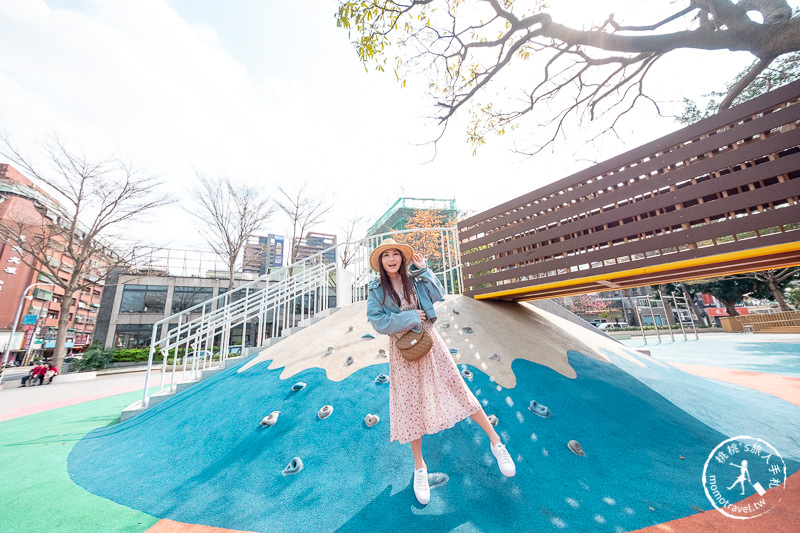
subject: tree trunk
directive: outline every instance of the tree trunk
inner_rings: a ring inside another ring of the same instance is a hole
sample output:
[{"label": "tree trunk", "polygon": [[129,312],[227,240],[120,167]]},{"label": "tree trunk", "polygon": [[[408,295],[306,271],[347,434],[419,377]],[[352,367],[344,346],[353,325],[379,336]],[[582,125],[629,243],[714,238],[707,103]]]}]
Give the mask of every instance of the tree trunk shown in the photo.
[{"label": "tree trunk", "polygon": [[[229,276],[228,287],[228,294],[230,294],[233,289],[234,285],[234,274],[235,266],[233,262],[232,262],[227,266],[229,266],[229,270],[228,272]],[[228,302],[230,301],[229,299]]]},{"label": "tree trunk", "polygon": [[769,277],[768,284],[769,288],[778,304],[781,311],[790,311],[790,310],[784,298],[781,290],[777,285],[774,275]]},{"label": "tree trunk", "polygon": [[735,308],[735,302],[733,302],[727,301],[722,299],[717,296],[717,299],[725,305],[727,311],[729,316],[733,317],[734,316],[739,316],[738,312]]},{"label": "tree trunk", "polygon": [[63,363],[66,353],[66,340],[69,321],[70,308],[73,300],[73,294],[68,288],[61,302],[59,316],[57,334],[52,361],[53,367],[54,365],[60,374],[63,370]]}]

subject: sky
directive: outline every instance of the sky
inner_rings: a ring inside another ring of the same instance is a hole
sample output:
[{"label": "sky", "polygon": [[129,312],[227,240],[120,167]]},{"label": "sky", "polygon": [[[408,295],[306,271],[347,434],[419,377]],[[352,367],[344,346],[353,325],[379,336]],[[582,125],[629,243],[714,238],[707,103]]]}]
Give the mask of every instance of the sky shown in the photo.
[{"label": "sky", "polygon": [[[451,125],[431,162],[432,150],[426,143],[439,133],[428,118],[433,112],[422,77],[412,77],[402,89],[392,74],[364,70],[345,32],[335,26],[336,0],[136,0],[2,0],[0,14],[0,129],[22,150],[33,154],[39,141],[55,134],[72,148],[101,158],[113,153],[163,182],[160,191],[177,202],[146,217],[133,231],[142,240],[156,246],[187,249],[206,248],[189,213],[188,193],[196,173],[225,175],[238,182],[264,187],[272,195],[303,183],[335,207],[315,231],[342,234],[350,217],[363,216],[362,232],[400,197],[455,198],[459,210],[480,212],[680,128],[674,121],[646,110],[619,130],[620,136],[586,146],[580,139],[582,131],[535,158],[523,157],[511,151],[514,142],[524,144],[528,139],[508,136],[492,140],[473,157],[462,122]],[[752,60],[746,53],[678,53],[655,70],[653,83],[663,108],[675,108],[682,96],[695,97],[718,88]],[[579,27],[619,6],[619,14],[629,7],[648,19],[655,4],[674,10],[675,2],[603,1],[551,1],[554,17]],[[277,212],[260,233],[291,234],[287,220]],[[674,68],[686,74],[678,83]]]}]

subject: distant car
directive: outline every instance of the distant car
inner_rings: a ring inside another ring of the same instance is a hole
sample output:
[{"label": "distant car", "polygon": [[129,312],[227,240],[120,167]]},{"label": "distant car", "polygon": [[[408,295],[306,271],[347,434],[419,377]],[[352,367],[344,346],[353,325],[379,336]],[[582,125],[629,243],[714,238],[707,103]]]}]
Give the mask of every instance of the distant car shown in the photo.
[{"label": "distant car", "polygon": [[599,329],[603,331],[611,329],[620,329],[627,328],[629,324],[620,322],[621,323],[603,323],[597,326]]},{"label": "distant car", "polygon": [[186,363],[191,364],[194,359],[201,359],[205,357],[212,358],[212,352],[205,350],[200,350],[193,352],[189,353],[186,357]]},{"label": "distant car", "polygon": [[228,356],[237,356],[242,354],[242,346],[233,346],[228,348]]}]

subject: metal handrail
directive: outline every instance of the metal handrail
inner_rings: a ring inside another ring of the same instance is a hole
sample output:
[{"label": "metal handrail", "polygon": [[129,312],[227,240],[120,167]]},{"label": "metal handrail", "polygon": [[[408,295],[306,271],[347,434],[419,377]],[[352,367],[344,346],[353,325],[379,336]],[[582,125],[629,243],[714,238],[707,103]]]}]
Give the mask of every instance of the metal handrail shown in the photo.
[{"label": "metal handrail", "polygon": [[[182,347],[184,353],[180,380],[197,379],[204,368],[224,367],[229,354],[230,331],[242,325],[242,351],[246,348],[247,326],[257,320],[256,344],[260,345],[267,336],[267,314],[273,314],[268,337],[276,337],[330,307],[331,289],[335,290],[336,308],[366,299],[369,283],[378,277],[369,265],[369,253],[377,247],[384,238],[416,233],[438,233],[441,241],[442,266],[435,274],[439,277],[448,293],[461,293],[462,283],[458,235],[456,227],[438,227],[396,231],[370,236],[355,242],[337,244],[294,263],[154,323],[141,406],[147,408],[149,401],[149,390],[155,358],[160,354],[160,389],[176,390],[177,384],[178,354]],[[342,265],[339,252],[349,246],[354,254],[347,265]],[[325,263],[322,257],[335,250],[336,263]],[[213,352],[214,340],[220,337],[219,358],[215,360]],[[167,366],[170,350],[173,354],[173,365],[167,382]]]}]

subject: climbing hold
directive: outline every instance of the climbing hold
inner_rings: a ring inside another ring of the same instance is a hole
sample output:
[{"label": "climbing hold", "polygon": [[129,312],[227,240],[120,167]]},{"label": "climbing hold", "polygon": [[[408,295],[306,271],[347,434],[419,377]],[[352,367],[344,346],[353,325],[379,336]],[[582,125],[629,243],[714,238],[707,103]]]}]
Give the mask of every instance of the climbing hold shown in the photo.
[{"label": "climbing hold", "polygon": [[539,403],[534,400],[532,400],[529,405],[529,410],[534,413],[544,418],[550,417],[552,413],[549,408]]},{"label": "climbing hold", "polygon": [[387,357],[387,354],[385,350],[383,349],[379,349],[378,355],[381,357]]},{"label": "climbing hold", "polygon": [[442,486],[446,485],[449,480],[449,476],[444,473],[429,473],[428,475],[429,487],[432,489],[436,487]]},{"label": "climbing hold", "polygon": [[322,420],[328,417],[332,413],[333,409],[334,408],[330,405],[325,405],[319,410],[318,415],[318,419]]},{"label": "climbing hold", "polygon": [[297,382],[296,384],[292,386],[292,391],[296,392],[301,390],[302,389],[306,386],[306,383],[304,382]]},{"label": "climbing hold", "polygon": [[347,333],[353,332],[354,328],[352,325],[348,327]]},{"label": "climbing hold", "polygon": [[462,328],[462,332],[466,334],[471,334],[474,332],[472,328],[467,326]]},{"label": "climbing hold", "polygon": [[274,411],[263,418],[260,424],[265,427],[274,425],[278,421],[279,411]]},{"label": "climbing hold", "polygon": [[287,466],[282,472],[283,476],[293,475],[298,473],[302,470],[304,466],[302,460],[298,457],[293,457]]},{"label": "climbing hold", "polygon": [[449,323],[445,322],[446,323],[439,324],[438,327],[440,329],[449,329],[450,325]]},{"label": "climbing hold", "polygon": [[455,354],[458,353],[458,350],[454,348],[450,348],[449,351],[451,354]]},{"label": "climbing hold", "polygon": [[495,415],[488,415],[488,419],[492,426],[497,426],[499,422],[499,420],[497,416]]},{"label": "climbing hold", "polygon": [[382,384],[387,383],[389,380],[389,376],[388,376],[384,374],[379,374],[375,379],[375,383]]},{"label": "climbing hold", "polygon": [[368,339],[373,339],[376,337],[373,335],[368,333],[363,335],[362,334],[361,338]]},{"label": "climbing hold", "polygon": [[334,348],[331,346],[329,346],[326,351],[325,356],[329,356],[330,355],[334,352]]},{"label": "climbing hold", "polygon": [[371,428],[372,427],[376,425],[380,420],[380,419],[377,415],[367,414],[365,417],[364,421],[367,427]]},{"label": "climbing hold", "polygon": [[581,456],[585,456],[586,455],[581,445],[575,440],[570,440],[568,443],[568,447],[571,451],[577,455]]},{"label": "climbing hold", "polygon": [[346,360],[346,366],[348,366],[352,365],[355,361],[355,360],[352,356],[348,356]]},{"label": "climbing hold", "polygon": [[467,369],[463,369],[461,372],[462,376],[466,379],[470,380],[473,378],[473,374],[471,371]]},{"label": "climbing hold", "polygon": [[460,313],[457,309],[453,309],[452,312],[454,314],[459,315]]},{"label": "climbing hold", "polygon": [[501,361],[501,357],[499,354],[495,353],[493,353],[490,357],[489,355],[489,360]]}]

